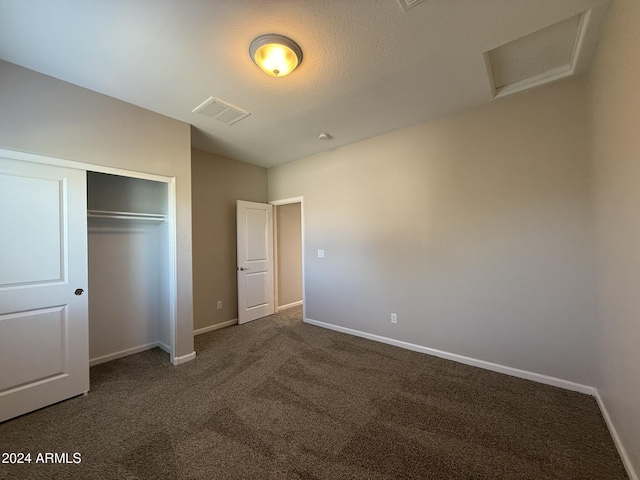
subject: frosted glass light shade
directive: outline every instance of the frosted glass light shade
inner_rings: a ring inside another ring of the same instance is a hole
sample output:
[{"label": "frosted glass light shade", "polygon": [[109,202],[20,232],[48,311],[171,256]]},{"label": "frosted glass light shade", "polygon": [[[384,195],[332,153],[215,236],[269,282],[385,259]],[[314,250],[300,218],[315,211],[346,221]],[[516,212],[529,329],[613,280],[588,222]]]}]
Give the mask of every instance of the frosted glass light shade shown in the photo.
[{"label": "frosted glass light shade", "polygon": [[255,38],[250,46],[249,52],[252,59],[264,72],[273,77],[282,77],[292,72],[302,62],[302,52],[299,46],[292,40],[284,36],[273,34],[268,34]]}]

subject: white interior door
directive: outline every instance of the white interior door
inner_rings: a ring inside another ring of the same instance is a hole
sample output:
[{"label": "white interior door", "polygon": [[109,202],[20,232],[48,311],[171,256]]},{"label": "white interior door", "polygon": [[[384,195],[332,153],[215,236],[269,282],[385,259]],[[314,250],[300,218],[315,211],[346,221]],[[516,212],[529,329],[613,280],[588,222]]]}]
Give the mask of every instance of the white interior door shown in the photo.
[{"label": "white interior door", "polygon": [[36,163],[0,158],[0,422],[89,391],[88,322],[87,274],[86,175],[84,171]]},{"label": "white interior door", "polygon": [[273,205],[243,201],[237,201],[237,267],[238,289],[238,323],[242,324],[274,313],[275,309],[274,292],[273,247]]}]

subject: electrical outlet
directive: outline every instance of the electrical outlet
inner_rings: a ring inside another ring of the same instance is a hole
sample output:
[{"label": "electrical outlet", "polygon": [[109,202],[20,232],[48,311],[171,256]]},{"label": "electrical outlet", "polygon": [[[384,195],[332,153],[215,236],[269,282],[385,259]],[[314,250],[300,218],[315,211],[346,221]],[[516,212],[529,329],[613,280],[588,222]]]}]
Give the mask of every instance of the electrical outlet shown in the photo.
[{"label": "electrical outlet", "polygon": [[393,313],[391,315],[391,323],[393,324],[397,324],[397,314]]},{"label": "electrical outlet", "polygon": [[324,250],[318,250],[318,258],[324,258],[324,254],[325,254]]},{"label": "electrical outlet", "polygon": [[220,300],[218,301],[217,302],[217,309],[222,309],[222,301]]}]

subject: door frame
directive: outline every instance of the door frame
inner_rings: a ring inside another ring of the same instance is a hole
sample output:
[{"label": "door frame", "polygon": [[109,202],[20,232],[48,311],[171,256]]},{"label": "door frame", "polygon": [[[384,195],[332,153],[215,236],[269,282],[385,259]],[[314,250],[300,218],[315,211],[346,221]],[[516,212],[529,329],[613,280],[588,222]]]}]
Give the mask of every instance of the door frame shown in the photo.
[{"label": "door frame", "polygon": [[[277,200],[267,202],[275,207],[290,204],[300,203],[301,238],[302,262],[302,291],[303,313],[303,321],[306,317],[306,308],[305,295],[306,291],[305,286],[305,226],[304,203],[303,195],[298,197],[293,197]],[[276,218],[277,216],[274,212],[274,277],[274,289],[276,301],[276,314],[278,311],[279,296],[278,285],[278,280],[279,272],[277,266],[277,222]]]},{"label": "door frame", "polygon": [[95,172],[166,183],[168,192],[168,211],[167,215],[169,248],[169,320],[170,340],[169,351],[171,364],[181,363],[181,359],[176,357],[177,331],[177,239],[176,216],[177,209],[176,200],[176,187],[175,177],[171,177],[82,162],[69,160],[60,158],[0,148],[0,156],[15,160],[64,167],[79,170]]}]

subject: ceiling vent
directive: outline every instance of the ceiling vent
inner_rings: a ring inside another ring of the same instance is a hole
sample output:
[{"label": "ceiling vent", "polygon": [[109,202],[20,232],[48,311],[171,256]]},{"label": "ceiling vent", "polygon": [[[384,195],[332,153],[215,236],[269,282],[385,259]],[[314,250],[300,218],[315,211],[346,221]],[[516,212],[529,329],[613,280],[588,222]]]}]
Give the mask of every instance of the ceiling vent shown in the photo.
[{"label": "ceiling vent", "polygon": [[485,53],[485,61],[494,96],[499,97],[551,82],[574,74],[589,16],[589,12],[585,12],[544,28],[535,32],[495,48]]},{"label": "ceiling vent", "polygon": [[217,120],[228,125],[231,125],[250,115],[250,113],[245,111],[214,97],[207,98],[208,99],[193,110],[194,113],[198,113]]},{"label": "ceiling vent", "polygon": [[402,8],[406,11],[423,2],[425,0],[398,0]]}]

